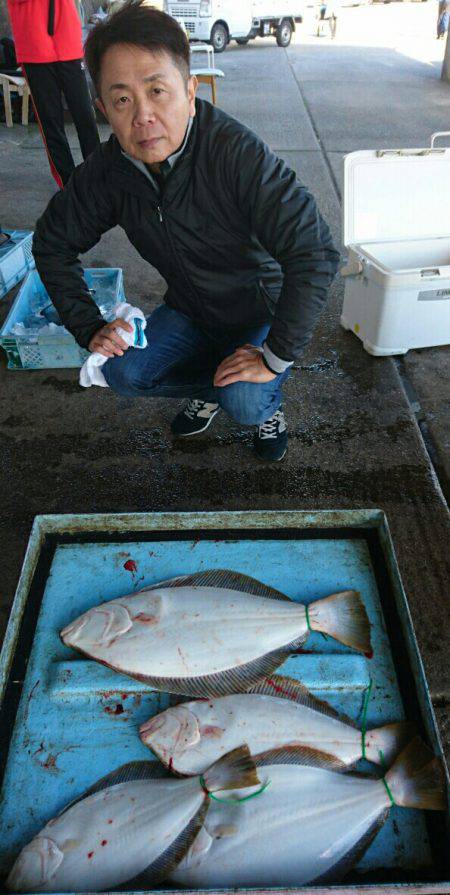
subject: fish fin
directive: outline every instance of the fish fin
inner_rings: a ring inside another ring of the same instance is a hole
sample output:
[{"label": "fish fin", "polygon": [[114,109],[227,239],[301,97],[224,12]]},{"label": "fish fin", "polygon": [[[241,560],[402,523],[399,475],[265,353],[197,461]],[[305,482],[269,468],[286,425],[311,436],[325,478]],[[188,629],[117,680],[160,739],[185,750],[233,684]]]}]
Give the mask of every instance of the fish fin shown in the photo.
[{"label": "fish fin", "polygon": [[176,873],[179,871],[190,870],[193,866],[197,866],[204,860],[212,845],[215,837],[210,834],[205,825],[203,825],[190,848],[176,869],[175,874],[172,874],[172,881],[177,881]]},{"label": "fish fin", "polygon": [[190,697],[204,697],[223,696],[236,693],[245,692],[262,678],[266,676],[270,676],[277,667],[284,662],[289,652],[284,648],[266,654],[240,666],[212,674],[190,678],[174,678],[150,677],[135,674],[130,675],[148,684],[158,690],[171,693],[180,694]]},{"label": "fish fin", "polygon": [[340,772],[344,772],[348,770],[348,766],[335,756],[301,744],[296,745],[288,745],[278,748],[271,749],[253,756],[257,768],[277,764],[289,764],[302,765]]},{"label": "fish fin", "polygon": [[169,587],[206,586],[238,590],[254,596],[291,602],[290,598],[281,592],[251,577],[232,570],[217,570],[211,569],[189,575],[179,576],[150,586],[145,590]]},{"label": "fish fin", "polygon": [[171,776],[169,772],[157,761],[147,761],[143,760],[130,762],[123,765],[101,778],[81,795],[65,806],[58,816],[62,816],[67,810],[88,797],[113,786],[117,784],[141,780],[158,779],[163,779]]},{"label": "fish fin", "polygon": [[294,653],[298,651],[303,647],[307,640],[309,635],[309,631],[307,630],[303,633],[298,637],[297,637],[292,641],[287,644],[284,648],[287,654]]},{"label": "fish fin", "polygon": [[396,758],[413,738],[416,733],[415,725],[411,722],[405,721],[388,724],[381,727],[368,730],[365,737],[365,756],[367,760],[381,765],[386,764],[389,768]]},{"label": "fish fin", "polygon": [[370,635],[370,625],[366,611],[358,591],[348,590],[340,593],[333,594],[323,599],[315,601],[309,604],[309,617],[311,629],[316,630],[329,635],[340,642],[368,656],[372,655]]},{"label": "fish fin", "polygon": [[167,878],[178,866],[189,850],[203,826],[209,806],[209,800],[205,799],[199,810],[189,822],[187,826],[162,854],[140,873],[128,881],[121,887],[127,891],[139,889],[147,890]]},{"label": "fish fin", "polygon": [[385,779],[390,789],[395,803],[403,807],[436,810],[444,810],[446,806],[445,781],[445,775],[442,762],[425,744],[417,735],[403,751],[396,760],[392,767],[385,775]]},{"label": "fish fin", "polygon": [[257,785],[260,781],[257,772],[255,763],[246,744],[243,744],[222,756],[204,772],[203,779],[206,790],[211,793],[224,790],[240,789]]},{"label": "fish fin", "polygon": [[337,712],[332,706],[314,696],[305,686],[295,679],[286,676],[274,675],[270,678],[265,678],[248,691],[254,694],[260,694],[296,702],[322,714],[343,722],[354,728],[357,727],[353,721],[346,716]]},{"label": "fish fin", "polygon": [[382,813],[365,832],[362,836],[354,845],[351,850],[344,855],[338,862],[325,873],[309,881],[315,885],[323,885],[336,882],[344,878],[361,859],[386,821],[389,814],[389,809],[385,809]]}]

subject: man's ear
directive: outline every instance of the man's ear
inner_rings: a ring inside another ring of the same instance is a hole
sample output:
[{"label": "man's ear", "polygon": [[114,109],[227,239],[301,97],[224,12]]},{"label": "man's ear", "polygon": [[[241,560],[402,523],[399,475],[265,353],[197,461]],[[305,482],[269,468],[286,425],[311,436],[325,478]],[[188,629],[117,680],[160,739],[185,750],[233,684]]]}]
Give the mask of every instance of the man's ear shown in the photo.
[{"label": "man's ear", "polygon": [[195,105],[195,96],[197,91],[198,85],[197,79],[195,75],[191,75],[188,81],[188,91],[189,107],[189,111],[190,117],[195,117],[196,112]]},{"label": "man's ear", "polygon": [[108,118],[105,107],[101,98],[96,98],[95,100],[95,104],[106,120],[108,121]]}]

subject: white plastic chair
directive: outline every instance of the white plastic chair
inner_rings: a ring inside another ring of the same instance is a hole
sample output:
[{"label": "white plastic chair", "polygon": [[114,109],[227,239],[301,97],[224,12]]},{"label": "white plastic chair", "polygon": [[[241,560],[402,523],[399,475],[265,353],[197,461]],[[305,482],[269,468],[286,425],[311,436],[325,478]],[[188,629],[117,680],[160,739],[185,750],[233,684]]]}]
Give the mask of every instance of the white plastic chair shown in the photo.
[{"label": "white plastic chair", "polygon": [[13,127],[13,122],[11,100],[11,93],[16,92],[22,97],[22,125],[28,126],[28,119],[30,90],[24,77],[8,75],[0,72],[0,85],[3,91],[5,111],[6,127]]},{"label": "white plastic chair", "polygon": [[[214,50],[211,45],[203,43],[194,44],[190,44],[191,58],[194,53],[203,52],[207,52],[207,66],[203,67],[191,68],[191,75],[195,75],[199,83],[205,83],[211,85],[212,103],[216,104],[217,95],[216,92],[216,78],[222,78],[226,76],[222,70],[215,68],[214,61]],[[183,20],[177,18],[177,20],[189,39],[189,32]]]},{"label": "white plastic chair", "polygon": [[199,83],[205,83],[210,85],[212,96],[212,103],[216,105],[216,78],[221,78],[225,77],[224,73],[222,70],[214,68],[204,68],[200,69],[191,69],[191,75],[195,75]]}]

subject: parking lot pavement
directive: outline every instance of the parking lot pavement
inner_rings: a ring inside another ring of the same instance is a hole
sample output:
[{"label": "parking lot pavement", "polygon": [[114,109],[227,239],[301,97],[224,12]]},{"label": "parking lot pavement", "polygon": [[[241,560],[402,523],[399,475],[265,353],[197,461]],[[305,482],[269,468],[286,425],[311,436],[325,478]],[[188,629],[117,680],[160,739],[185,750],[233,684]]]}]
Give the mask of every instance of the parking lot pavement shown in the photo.
[{"label": "parking lot pavement", "polygon": [[[446,423],[445,348],[407,354],[402,368],[391,358],[373,358],[365,353],[358,339],[338,326],[344,284],[338,278],[315,337],[287,385],[285,404],[291,444],[285,462],[275,467],[253,460],[250,432],[221,416],[202,439],[173,444],[168,427],[176,402],[127,400],[99,390],[81,391],[74,370],[49,370],[19,373],[7,371],[3,356],[0,368],[1,491],[4,505],[0,532],[3,560],[2,617],[5,624],[34,514],[52,512],[109,512],[150,510],[380,507],[387,513],[431,691],[445,735],[450,696],[448,666],[450,643],[445,595],[448,588],[448,511],[417,421],[417,407],[407,399],[403,384],[410,382],[441,457]],[[438,60],[416,59],[401,37],[411,26],[433,28],[432,4],[379,5],[343,10],[335,43],[302,30],[287,52],[276,47],[274,40],[258,40],[243,48],[233,44],[216,60],[227,76],[218,85],[218,104],[253,128],[290,164],[313,191],[339,245],[341,235],[342,154],[364,147],[425,145],[432,130],[444,130],[449,119],[450,87],[438,80]],[[0,126],[0,162],[4,185],[2,224],[19,228],[31,227],[55,189],[36,128],[8,130]],[[165,283],[136,254],[118,229],[106,235],[83,259],[86,266],[123,266],[127,299],[149,310],[161,301]],[[6,316],[12,296],[0,306],[1,320]],[[440,419],[433,431],[429,413]],[[429,54],[440,52],[429,39]],[[208,88],[201,86],[200,94],[208,98]]]}]

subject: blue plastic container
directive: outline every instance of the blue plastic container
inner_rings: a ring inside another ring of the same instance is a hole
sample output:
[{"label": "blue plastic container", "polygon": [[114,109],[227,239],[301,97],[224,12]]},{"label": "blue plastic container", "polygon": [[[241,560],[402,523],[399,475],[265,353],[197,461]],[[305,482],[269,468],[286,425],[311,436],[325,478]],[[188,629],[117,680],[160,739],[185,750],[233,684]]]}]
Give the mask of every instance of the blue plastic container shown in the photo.
[{"label": "blue plastic container", "polygon": [[[300,679],[317,697],[325,699],[361,727],[365,696],[373,683],[366,719],[369,728],[406,717],[415,722],[437,755],[441,753],[435,719],[385,517],[380,510],[119,514],[36,517],[0,657],[0,776],[2,783],[0,803],[0,886],[23,845],[39,832],[48,820],[100,778],[125,762],[155,758],[139,739],[138,726],[170,704],[172,697],[73,652],[62,644],[58,632],[81,613],[104,600],[112,599],[174,576],[212,568],[238,569],[284,591],[291,599],[306,603],[345,588],[359,589],[369,616],[374,656],[370,660],[315,632],[310,635],[305,652],[291,655],[277,672]],[[393,807],[387,821],[345,883],[267,890],[272,895],[411,895],[449,895],[450,879],[440,865],[450,848],[444,815],[432,819],[429,812]],[[246,889],[222,889],[223,895],[245,895]],[[360,770],[375,770],[361,760]]]},{"label": "blue plastic container", "polygon": [[[63,329],[55,329],[52,333],[45,324],[60,323],[59,317],[36,270],[29,273],[18,294],[3,327],[0,331],[0,344],[7,353],[9,369],[80,368],[89,353],[77,344],[73,336]],[[98,305],[110,311],[116,303],[125,301],[122,268],[97,268],[84,270],[84,276],[93,298]],[[16,324],[30,322],[30,318],[37,315],[41,320],[44,330],[35,329],[19,334],[12,332]]]},{"label": "blue plastic container", "polygon": [[32,241],[33,233],[29,231],[13,230],[2,230],[1,232],[9,236],[9,240],[0,244],[0,298],[6,295],[10,289],[23,279],[27,272],[34,268],[35,264],[32,252]]}]

